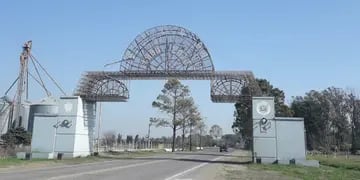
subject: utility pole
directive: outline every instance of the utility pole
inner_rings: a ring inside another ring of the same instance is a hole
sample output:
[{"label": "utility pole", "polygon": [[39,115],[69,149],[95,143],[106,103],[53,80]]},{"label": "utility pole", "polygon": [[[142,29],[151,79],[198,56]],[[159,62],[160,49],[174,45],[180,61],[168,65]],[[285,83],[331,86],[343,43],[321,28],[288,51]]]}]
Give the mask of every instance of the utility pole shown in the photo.
[{"label": "utility pole", "polygon": [[148,142],[148,148],[150,145],[150,130],[152,125],[156,118],[150,118],[150,121],[148,127],[148,136],[147,134]]}]

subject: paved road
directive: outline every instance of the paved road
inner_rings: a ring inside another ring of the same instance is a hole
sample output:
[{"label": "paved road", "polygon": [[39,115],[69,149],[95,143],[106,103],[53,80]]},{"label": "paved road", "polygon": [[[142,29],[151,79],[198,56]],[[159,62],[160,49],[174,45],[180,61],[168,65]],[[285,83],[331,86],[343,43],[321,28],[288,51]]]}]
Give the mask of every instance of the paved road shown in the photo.
[{"label": "paved road", "polygon": [[53,180],[66,180],[70,179],[83,180],[93,179],[110,180],[117,180],[121,179],[128,180],[161,180],[190,179],[214,179],[216,172],[206,169],[215,164],[221,164],[226,155],[222,153],[216,153],[211,152],[207,153],[174,153],[144,158],[126,159],[115,160],[104,162],[99,162],[84,164],[59,166],[43,168],[22,170],[13,170],[5,172],[0,172],[0,180],[6,180],[11,179],[18,180],[29,179],[40,180],[44,179]]}]

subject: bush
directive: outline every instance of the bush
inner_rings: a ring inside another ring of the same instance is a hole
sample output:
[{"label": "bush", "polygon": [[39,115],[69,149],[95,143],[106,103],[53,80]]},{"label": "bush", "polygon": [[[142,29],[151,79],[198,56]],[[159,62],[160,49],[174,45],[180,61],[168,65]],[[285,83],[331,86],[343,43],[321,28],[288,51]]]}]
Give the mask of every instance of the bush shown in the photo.
[{"label": "bush", "polygon": [[29,145],[31,142],[31,134],[26,131],[23,127],[17,127],[19,128],[10,129],[7,133],[2,135],[1,138],[3,141],[3,146],[6,148],[10,147],[12,148],[19,145]]}]

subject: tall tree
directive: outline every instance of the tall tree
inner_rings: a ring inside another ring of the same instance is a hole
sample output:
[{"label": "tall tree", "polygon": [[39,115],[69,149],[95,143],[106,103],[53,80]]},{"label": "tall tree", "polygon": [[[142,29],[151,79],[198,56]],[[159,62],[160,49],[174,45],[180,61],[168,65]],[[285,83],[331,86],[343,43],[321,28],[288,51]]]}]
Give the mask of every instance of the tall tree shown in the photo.
[{"label": "tall tree", "polygon": [[121,144],[122,142],[122,136],[119,132],[117,136],[117,144]]},{"label": "tall tree", "polygon": [[251,148],[253,124],[252,119],[252,111],[251,100],[247,99],[242,99],[237,103],[235,104],[235,108],[236,110],[234,114],[235,119],[234,120],[232,127],[234,132],[241,135],[242,138],[244,142],[244,145],[246,149],[250,149]]},{"label": "tall tree", "polygon": [[209,133],[210,135],[211,136],[215,139],[220,139],[218,138],[222,137],[222,128],[218,125],[214,124],[216,125],[211,126]]},{"label": "tall tree", "polygon": [[135,144],[139,142],[139,135],[137,133],[134,139],[134,142]]},{"label": "tall tree", "polygon": [[342,89],[333,87],[331,87],[321,91],[315,91],[313,90],[309,92],[303,97],[296,97],[292,103],[291,107],[294,112],[294,115],[300,117],[304,117],[304,121],[306,132],[307,148],[310,150],[314,149],[327,152],[334,150],[348,150],[351,137],[351,133],[353,108],[351,105],[356,101]]},{"label": "tall tree", "polygon": [[286,105],[285,104],[285,93],[281,89],[273,87],[274,86],[270,84],[270,82],[265,79],[256,79],[257,82],[261,90],[261,95],[264,96],[270,96],[274,97],[275,107],[275,115],[279,117],[291,117],[293,114],[290,108]]},{"label": "tall tree", "polygon": [[[253,126],[252,121],[252,103],[251,99],[243,98],[238,101],[235,105],[235,112],[234,114],[235,118],[232,127],[235,133],[239,133],[242,137],[245,142],[245,147],[250,149],[252,142],[252,130]],[[277,88],[270,84],[270,82],[265,79],[256,79],[257,84],[260,88],[260,96],[270,96],[274,97],[275,105],[275,112],[276,116],[288,117],[292,117],[293,113],[291,109],[285,103],[285,93],[281,89]]]},{"label": "tall tree", "polygon": [[202,136],[204,136],[206,132],[206,125],[204,121],[203,120],[201,121],[197,124],[196,129],[198,131],[199,135],[199,146],[201,149],[202,145]]},{"label": "tall tree", "polygon": [[348,97],[346,93],[343,89],[332,87],[329,88],[323,91],[323,94],[327,100],[329,105],[329,113],[328,117],[330,121],[330,132],[332,133],[333,139],[332,138],[333,143],[338,150],[338,148],[346,150],[347,148],[345,143],[344,143],[349,137],[349,129],[350,125],[349,124],[348,117],[350,110],[350,109],[347,103],[347,99]]},{"label": "tall tree", "polygon": [[195,107],[193,99],[190,97],[186,98],[183,98],[178,100],[179,105],[179,111],[178,116],[179,114],[179,119],[181,122],[181,128],[182,132],[181,141],[181,145],[182,151],[184,151],[185,141],[184,143],[185,139],[186,131],[190,124],[190,119],[192,115],[192,112]]},{"label": "tall tree", "polygon": [[175,144],[176,132],[179,128],[179,125],[181,129],[181,122],[178,118],[179,106],[179,99],[190,96],[189,95],[189,91],[188,87],[182,84],[179,80],[175,79],[169,79],[165,84],[163,89],[162,90],[160,96],[159,94],[157,98],[152,104],[152,106],[169,115],[170,119],[162,119],[157,122],[157,126],[169,127],[171,128],[173,132],[172,139],[172,152],[176,151],[175,150]]},{"label": "tall tree", "polygon": [[116,142],[116,136],[114,131],[107,131],[109,132],[105,132],[104,135],[103,135],[106,146],[113,147],[113,146]]},{"label": "tall tree", "polygon": [[326,137],[327,131],[327,120],[325,120],[326,116],[325,111],[326,113],[327,106],[324,105],[324,99],[321,93],[316,91],[311,91],[304,97],[295,97],[291,105],[291,107],[294,112],[295,117],[304,117],[304,123],[306,134],[306,138],[307,148],[310,150],[314,149],[318,149],[320,146],[325,147],[326,145],[323,137]]},{"label": "tall tree", "polygon": [[129,144],[133,142],[133,136],[131,135],[127,135],[126,139],[126,143]]},{"label": "tall tree", "polygon": [[360,149],[360,101],[358,97],[356,95],[354,91],[351,91],[349,94],[349,99],[350,115],[351,133],[351,151],[354,155],[356,152],[356,151]]},{"label": "tall tree", "polygon": [[194,127],[202,120],[200,113],[196,107],[195,107],[191,109],[190,112],[189,130],[189,141],[190,151],[192,151],[192,136]]}]

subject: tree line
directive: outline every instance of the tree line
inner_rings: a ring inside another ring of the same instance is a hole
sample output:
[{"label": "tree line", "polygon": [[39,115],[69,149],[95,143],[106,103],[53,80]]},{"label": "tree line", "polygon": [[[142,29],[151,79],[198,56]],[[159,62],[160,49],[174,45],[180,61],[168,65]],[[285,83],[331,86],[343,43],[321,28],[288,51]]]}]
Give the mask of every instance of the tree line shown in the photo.
[{"label": "tree line", "polygon": [[[203,128],[203,132],[200,132],[199,129],[196,129],[191,136],[187,132],[185,136],[181,135],[177,135],[175,139],[175,147],[182,150],[189,149],[190,151],[190,146],[203,147],[219,146],[221,144],[226,144],[232,147],[234,147],[240,143],[240,139],[237,135],[231,134],[227,134],[223,135],[222,128],[218,125],[213,125],[207,133],[207,127]],[[116,134],[115,131],[108,131],[103,134],[103,138],[101,140],[101,146],[109,147],[110,149],[114,147],[118,147],[122,145],[129,145],[133,144],[133,148],[139,148],[141,144],[145,144],[151,142],[152,147],[159,147],[161,144],[165,146],[168,144],[172,144],[172,137],[168,137],[164,136],[155,138],[150,138],[147,136],[139,136],[138,134],[134,136],[130,135],[126,135],[125,137],[120,133]]]},{"label": "tree line", "polygon": [[[324,152],[339,151],[347,151],[351,150],[354,153],[360,149],[360,100],[354,91],[347,90],[340,88],[330,87],[321,91],[312,90],[308,92],[303,96],[299,96],[293,97],[292,102],[288,105],[285,104],[285,94],[283,90],[273,87],[270,82],[264,79],[257,79],[257,82],[261,90],[261,96],[273,96],[275,99],[275,113],[277,117],[304,117],[304,125],[306,133],[306,144],[308,150],[316,150]],[[240,134],[247,147],[250,148],[252,143],[252,114],[251,100],[247,99],[244,99],[235,104],[235,119],[232,126],[234,131]]]}]

